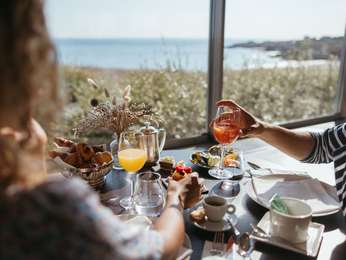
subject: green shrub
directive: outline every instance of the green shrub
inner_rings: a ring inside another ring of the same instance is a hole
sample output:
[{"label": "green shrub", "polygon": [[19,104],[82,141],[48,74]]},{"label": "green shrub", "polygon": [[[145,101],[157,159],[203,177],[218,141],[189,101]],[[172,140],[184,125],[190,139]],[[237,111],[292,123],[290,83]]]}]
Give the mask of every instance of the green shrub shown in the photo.
[{"label": "green shrub", "polygon": [[[116,70],[68,67],[63,68],[69,101],[64,112],[64,125],[59,128],[64,135],[71,136],[71,130],[86,111],[91,108],[90,103],[91,99],[97,99],[100,103],[105,99],[103,89],[95,89],[87,84],[87,78],[92,78],[101,86],[105,88],[113,95],[119,96],[123,88],[128,85],[132,85],[132,95],[133,101],[139,103],[143,102],[153,106],[154,110],[164,119],[162,126],[167,130],[169,138],[183,138],[200,135],[206,128],[207,75],[203,72],[174,69],[169,66],[165,69],[153,70],[145,69],[141,70],[123,71]],[[223,94],[224,98],[230,98],[235,100],[259,118],[271,122],[284,122],[330,114],[335,112],[336,89],[338,70],[338,62],[331,62],[327,65],[315,66],[276,68],[267,69],[262,68],[234,70],[224,69],[224,89]],[[88,136],[91,138],[102,137],[102,133]]]}]

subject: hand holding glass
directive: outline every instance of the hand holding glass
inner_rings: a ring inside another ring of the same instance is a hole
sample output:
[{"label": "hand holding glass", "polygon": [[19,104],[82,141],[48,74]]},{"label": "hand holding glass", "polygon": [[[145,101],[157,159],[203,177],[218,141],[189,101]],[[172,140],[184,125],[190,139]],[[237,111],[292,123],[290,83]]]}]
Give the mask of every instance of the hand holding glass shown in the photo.
[{"label": "hand holding glass", "polygon": [[233,177],[233,173],[228,171],[224,168],[224,164],[225,146],[232,144],[236,141],[240,134],[240,114],[241,112],[239,108],[233,108],[221,106],[219,106],[215,118],[212,123],[212,127],[214,136],[216,140],[221,146],[221,156],[220,160],[219,167],[209,170],[209,174],[214,177],[220,179],[228,179]]}]

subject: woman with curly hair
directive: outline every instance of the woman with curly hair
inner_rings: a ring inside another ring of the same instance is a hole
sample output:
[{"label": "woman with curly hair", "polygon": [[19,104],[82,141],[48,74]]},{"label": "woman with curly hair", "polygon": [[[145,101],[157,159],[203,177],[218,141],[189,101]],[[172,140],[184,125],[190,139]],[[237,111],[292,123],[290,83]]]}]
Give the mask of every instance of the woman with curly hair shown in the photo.
[{"label": "woman with curly hair", "polygon": [[88,186],[78,179],[70,180],[47,180],[45,161],[45,147],[47,140],[46,134],[38,122],[34,120],[33,115],[48,126],[60,104],[59,95],[56,57],[54,47],[48,35],[44,17],[42,0],[1,0],[0,5],[0,177],[0,259],[147,259],[174,258],[184,239],[184,225],[182,213],[184,202],[185,186],[189,181],[178,183],[173,181],[169,184],[166,207],[152,230],[147,231],[120,221],[111,211],[100,204],[98,196]]}]

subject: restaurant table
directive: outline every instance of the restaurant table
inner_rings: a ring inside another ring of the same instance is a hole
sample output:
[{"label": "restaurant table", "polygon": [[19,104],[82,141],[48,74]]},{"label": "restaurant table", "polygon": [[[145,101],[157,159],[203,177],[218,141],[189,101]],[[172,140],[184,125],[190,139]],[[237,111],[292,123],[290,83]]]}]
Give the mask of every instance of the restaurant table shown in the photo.
[{"label": "restaurant table", "polygon": [[[244,156],[247,161],[255,162],[262,167],[275,167],[283,169],[306,171],[311,176],[327,183],[331,185],[335,185],[335,181],[333,164],[323,164],[315,165],[302,163],[291,158],[269,145],[257,139],[251,138],[237,141],[234,146],[243,151]],[[346,260],[346,221],[341,212],[328,216],[312,218],[312,221],[325,225],[325,229],[322,241],[318,255],[316,259],[323,260],[331,259],[336,260]],[[253,201],[244,190],[243,184],[246,178],[241,179],[241,187],[240,192],[232,202],[236,207],[236,215],[238,219],[237,227],[241,233],[251,231],[250,223],[257,224],[267,210]],[[123,197],[129,194],[130,187],[126,179],[127,175],[123,171],[113,170],[106,177],[106,185],[99,191],[101,200],[106,201],[111,198],[119,201]],[[250,258],[254,260],[291,259],[311,259],[309,257],[262,243],[256,242],[254,251]],[[201,259],[205,240],[213,241],[214,233],[201,230],[193,225],[190,221],[188,216],[189,212],[187,209],[184,214],[186,231],[192,242],[193,253],[191,259]],[[190,165],[189,160],[191,153],[197,150],[204,150],[213,144],[202,145],[173,150],[167,150],[162,152],[162,156],[169,155],[174,157],[176,161],[183,160]],[[194,170],[199,172],[200,177],[204,178],[206,187],[209,189],[219,181],[209,176],[206,169],[196,168],[194,165]],[[323,124],[308,128],[308,130],[319,131],[331,126],[330,124]],[[124,211],[120,206],[111,208],[116,214],[120,214]],[[48,172],[55,173],[59,172],[53,164],[49,164],[52,168]],[[225,236],[227,239],[230,235],[230,231],[226,231]]]}]

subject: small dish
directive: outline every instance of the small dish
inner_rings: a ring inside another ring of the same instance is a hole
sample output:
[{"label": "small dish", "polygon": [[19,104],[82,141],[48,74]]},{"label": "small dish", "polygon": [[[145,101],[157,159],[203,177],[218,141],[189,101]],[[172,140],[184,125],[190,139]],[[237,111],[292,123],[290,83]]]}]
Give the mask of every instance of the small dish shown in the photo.
[{"label": "small dish", "polygon": [[[282,248],[289,250],[308,256],[312,257],[316,257],[322,240],[322,236],[324,231],[325,226],[321,224],[313,222],[310,222],[308,229],[308,237],[307,241],[300,243],[293,243],[287,240],[277,237],[270,236],[266,237],[261,236],[254,233],[251,234],[251,238],[255,239],[255,240]],[[264,230],[268,234],[270,234],[270,214],[271,213],[267,212],[260,221],[257,226]]]},{"label": "small dish", "polygon": [[219,232],[226,231],[232,229],[232,226],[227,219],[227,213],[220,222],[215,222],[209,221],[206,217],[205,221],[200,222],[194,221],[192,220],[193,225],[201,229],[212,232]]}]

